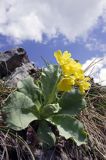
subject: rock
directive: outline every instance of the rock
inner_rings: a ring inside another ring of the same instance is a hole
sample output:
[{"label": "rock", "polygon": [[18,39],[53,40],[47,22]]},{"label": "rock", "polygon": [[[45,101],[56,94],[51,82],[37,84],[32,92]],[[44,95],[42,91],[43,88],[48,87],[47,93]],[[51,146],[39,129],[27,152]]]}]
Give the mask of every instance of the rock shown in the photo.
[{"label": "rock", "polygon": [[30,70],[34,69],[34,66],[30,63],[25,63],[27,64],[22,63],[24,64],[20,67],[18,67],[11,73],[12,74],[6,77],[5,78],[5,82],[6,86],[13,87],[15,87],[16,86],[18,81],[22,80],[27,77],[30,73]]},{"label": "rock", "polygon": [[106,93],[106,86],[101,86],[100,91],[104,93]]},{"label": "rock", "polygon": [[18,48],[16,49],[15,49],[1,53],[0,54],[0,78],[2,78],[7,86],[12,87],[16,87],[18,81],[22,80],[28,76],[29,75],[33,76],[33,77],[37,75],[38,69],[33,65],[35,64],[32,64],[28,58],[26,51],[22,48]]},{"label": "rock", "polygon": [[10,51],[3,52],[3,54],[1,51],[0,56],[0,78],[4,78],[2,77],[7,76],[9,75],[18,67],[22,66],[23,63],[25,63],[25,64],[29,62],[30,62],[27,55],[25,50],[22,48],[16,48],[18,49],[14,49]]}]

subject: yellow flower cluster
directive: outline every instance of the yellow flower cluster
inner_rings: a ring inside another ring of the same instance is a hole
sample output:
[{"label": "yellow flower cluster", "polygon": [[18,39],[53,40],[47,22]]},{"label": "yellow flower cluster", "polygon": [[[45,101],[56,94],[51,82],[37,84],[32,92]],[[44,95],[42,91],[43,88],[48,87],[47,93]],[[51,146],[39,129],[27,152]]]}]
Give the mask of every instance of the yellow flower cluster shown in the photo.
[{"label": "yellow flower cluster", "polygon": [[62,70],[62,74],[63,74],[61,79],[59,83],[58,84],[58,90],[63,91],[69,91],[71,90],[73,86],[78,86],[81,93],[86,93],[84,92],[90,88],[90,83],[88,82],[90,79],[89,77],[85,77],[84,75],[84,71],[82,69],[82,65],[78,62],[77,62],[73,59],[71,58],[71,54],[67,51],[63,52],[63,55],[61,51],[62,50],[58,50],[58,51],[54,53],[54,55],[56,59]]}]

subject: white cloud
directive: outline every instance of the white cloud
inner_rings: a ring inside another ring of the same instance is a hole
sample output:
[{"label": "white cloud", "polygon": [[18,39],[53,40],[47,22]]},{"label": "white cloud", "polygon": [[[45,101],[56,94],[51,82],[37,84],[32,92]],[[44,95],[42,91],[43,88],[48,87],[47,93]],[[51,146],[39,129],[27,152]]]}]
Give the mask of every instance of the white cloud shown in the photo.
[{"label": "white cloud", "polygon": [[106,32],[106,10],[104,10],[102,18],[102,20],[104,24],[102,27],[103,27],[102,31],[103,33]]},{"label": "white cloud", "polygon": [[0,43],[0,49],[4,47],[5,45],[6,44]]},{"label": "white cloud", "polygon": [[86,35],[89,30],[97,23],[98,17],[102,15],[103,11],[106,6],[106,0],[63,0],[65,1],[57,0],[5,0],[0,0],[0,34],[4,35],[9,36],[17,42],[25,40],[33,40],[41,42],[43,39],[43,34],[46,34],[48,38],[52,38],[56,36],[60,33],[64,35],[68,40],[73,41],[78,37],[80,37]]},{"label": "white cloud", "polygon": [[89,77],[93,77],[95,82],[97,83],[101,83],[99,84],[106,86],[106,55],[102,56],[104,57],[95,57],[88,60],[83,64],[83,69],[86,69],[89,65],[89,69],[85,72],[85,74],[91,76]]},{"label": "white cloud", "polygon": [[91,51],[99,51],[103,53],[106,52],[106,43],[102,42],[100,41],[102,40],[95,38],[92,37],[88,38],[85,44],[85,47],[89,49]]}]

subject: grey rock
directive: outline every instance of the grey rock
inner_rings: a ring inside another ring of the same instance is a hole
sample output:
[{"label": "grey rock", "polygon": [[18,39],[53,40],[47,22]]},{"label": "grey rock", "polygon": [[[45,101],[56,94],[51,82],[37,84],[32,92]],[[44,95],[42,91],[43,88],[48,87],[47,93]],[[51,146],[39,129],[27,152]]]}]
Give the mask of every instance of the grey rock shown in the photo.
[{"label": "grey rock", "polygon": [[28,58],[26,51],[22,48],[18,48],[16,49],[12,49],[12,50],[1,53],[0,54],[0,78],[5,81],[4,82],[7,86],[12,87],[16,87],[18,81],[22,80],[28,76],[29,75],[33,76],[33,77],[35,76],[37,72],[37,68],[32,64]]},{"label": "grey rock", "polygon": [[18,67],[22,66],[23,63],[28,63],[29,61],[28,57],[25,50],[22,48],[16,48],[18,49],[14,49],[10,51],[2,52],[0,54],[0,78],[4,78],[2,77],[7,76],[9,75]]},{"label": "grey rock", "polygon": [[5,84],[10,87],[16,87],[18,81],[22,80],[27,77],[30,73],[31,70],[35,69],[33,65],[30,63],[23,64],[25,63],[23,63],[21,67],[17,67],[12,73],[12,74],[6,77],[5,78]]},{"label": "grey rock", "polygon": [[101,86],[100,91],[104,93],[106,93],[106,86]]}]

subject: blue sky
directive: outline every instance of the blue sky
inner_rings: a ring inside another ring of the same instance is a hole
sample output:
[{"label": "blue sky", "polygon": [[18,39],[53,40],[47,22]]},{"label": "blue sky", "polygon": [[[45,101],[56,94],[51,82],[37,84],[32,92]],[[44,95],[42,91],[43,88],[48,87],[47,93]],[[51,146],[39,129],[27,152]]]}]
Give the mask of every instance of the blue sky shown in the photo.
[{"label": "blue sky", "polygon": [[55,63],[54,52],[58,50],[59,49],[63,51],[68,50],[71,54],[72,52],[72,56],[74,59],[78,59],[81,63],[85,63],[87,59],[89,59],[93,57],[99,56],[103,56],[104,53],[99,50],[92,50],[94,49],[89,50],[86,46],[86,44],[81,40],[79,40],[75,42],[64,42],[64,37],[61,35],[60,34],[58,38],[55,38],[46,42],[46,45],[45,43],[41,43],[30,40],[27,40],[25,41],[21,44],[14,44],[10,43],[10,45],[7,41],[7,37],[1,35],[0,37],[0,41],[5,45],[1,47],[1,51],[9,50],[9,49],[17,47],[22,47],[26,50],[31,61],[36,62],[34,63],[38,66],[43,66],[44,64],[42,57],[47,60],[51,63]]},{"label": "blue sky", "polygon": [[[17,47],[22,47],[26,50],[31,61],[33,61],[37,66],[41,67],[44,65],[43,61],[41,57],[43,57],[51,63],[56,63],[56,62],[53,56],[54,51],[59,49],[63,51],[67,50],[72,53],[72,57],[79,60],[85,67],[88,65],[96,58],[97,60],[103,58],[103,61],[95,67],[94,76],[97,83],[100,79],[105,81],[106,73],[106,0],[73,0],[75,1],[69,0],[63,0],[61,3],[61,0],[34,0],[36,1],[30,0],[30,2],[27,0],[0,0],[0,51],[5,51]],[[102,84],[106,84],[105,82]]]}]

